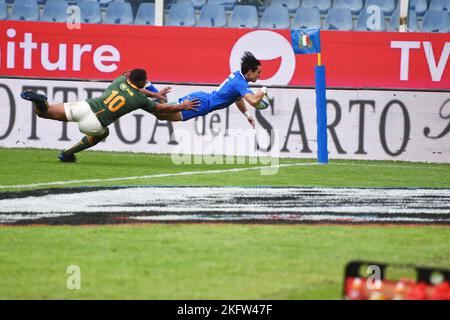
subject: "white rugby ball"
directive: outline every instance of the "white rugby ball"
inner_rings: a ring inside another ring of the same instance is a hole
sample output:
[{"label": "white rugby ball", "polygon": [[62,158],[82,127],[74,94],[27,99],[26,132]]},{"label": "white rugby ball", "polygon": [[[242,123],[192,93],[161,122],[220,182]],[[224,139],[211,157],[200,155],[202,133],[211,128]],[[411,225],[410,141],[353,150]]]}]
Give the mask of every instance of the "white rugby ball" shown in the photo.
[{"label": "white rugby ball", "polygon": [[263,110],[268,108],[270,104],[269,99],[267,95],[264,95],[263,99],[260,102],[256,107],[256,109]]}]

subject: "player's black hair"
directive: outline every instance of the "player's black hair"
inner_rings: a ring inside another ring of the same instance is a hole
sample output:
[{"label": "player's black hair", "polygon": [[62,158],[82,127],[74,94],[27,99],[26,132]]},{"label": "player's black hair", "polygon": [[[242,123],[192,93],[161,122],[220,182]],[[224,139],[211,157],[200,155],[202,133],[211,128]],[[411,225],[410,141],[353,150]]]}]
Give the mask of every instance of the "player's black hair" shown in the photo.
[{"label": "player's black hair", "polygon": [[135,83],[148,80],[147,79],[147,75],[145,70],[143,69],[133,69],[130,74],[130,80],[134,83]]},{"label": "player's black hair", "polygon": [[254,71],[261,65],[260,61],[254,57],[254,55],[250,52],[249,51],[245,51],[244,54],[241,59],[241,73],[245,75],[249,70]]}]

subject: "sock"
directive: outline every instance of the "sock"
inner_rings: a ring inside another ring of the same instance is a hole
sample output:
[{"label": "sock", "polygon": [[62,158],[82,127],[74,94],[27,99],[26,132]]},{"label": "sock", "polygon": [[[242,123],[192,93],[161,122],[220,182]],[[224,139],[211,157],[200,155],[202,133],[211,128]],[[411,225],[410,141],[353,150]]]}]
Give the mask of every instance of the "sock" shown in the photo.
[{"label": "sock", "polygon": [[81,140],[81,141],[71,147],[67,149],[65,149],[63,153],[67,156],[81,151],[89,148],[95,145],[101,141],[109,135],[109,131],[106,127],[106,131],[103,135],[99,136],[95,136],[85,135]]}]

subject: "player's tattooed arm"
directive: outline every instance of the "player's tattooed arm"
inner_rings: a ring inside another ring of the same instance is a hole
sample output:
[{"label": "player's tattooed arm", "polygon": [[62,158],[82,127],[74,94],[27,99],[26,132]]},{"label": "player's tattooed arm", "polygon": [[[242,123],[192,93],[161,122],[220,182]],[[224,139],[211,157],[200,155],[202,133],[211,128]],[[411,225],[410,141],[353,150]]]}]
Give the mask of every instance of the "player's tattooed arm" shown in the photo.
[{"label": "player's tattooed arm", "polygon": [[255,107],[259,104],[266,94],[267,92],[267,87],[263,87],[255,93],[253,94],[249,93],[244,96],[244,98],[248,103],[254,107]]},{"label": "player's tattooed arm", "polygon": [[240,99],[235,102],[238,108],[244,115],[247,119],[252,127],[255,129],[255,121],[248,111],[243,98]]}]

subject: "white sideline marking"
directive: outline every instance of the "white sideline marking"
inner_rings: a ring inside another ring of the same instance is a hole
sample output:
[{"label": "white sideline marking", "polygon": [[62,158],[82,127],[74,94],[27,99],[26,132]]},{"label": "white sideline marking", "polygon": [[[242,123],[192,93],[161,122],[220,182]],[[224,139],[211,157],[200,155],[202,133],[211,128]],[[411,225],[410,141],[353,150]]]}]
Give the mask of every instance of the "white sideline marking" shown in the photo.
[{"label": "white sideline marking", "polygon": [[[283,164],[271,167],[267,166],[263,166],[246,168],[239,168],[220,170],[191,171],[183,172],[162,174],[138,176],[122,177],[115,178],[97,179],[71,180],[39,183],[16,185],[0,185],[0,189],[6,189],[10,188],[15,189],[28,188],[74,184],[87,183],[106,182],[123,181],[145,179],[159,178],[179,176],[185,176],[203,174],[211,174],[231,172],[252,171],[254,170],[279,168],[295,166],[300,166],[319,165],[318,163],[312,162],[310,163],[303,163]],[[330,163],[327,165],[338,166],[351,166],[374,167],[391,167],[390,165],[384,164],[368,164],[346,163]],[[429,169],[425,166],[403,165],[395,166],[395,168]]]},{"label": "white sideline marking", "polygon": [[274,166],[264,166],[244,168],[238,168],[219,170],[192,171],[188,171],[175,173],[160,174],[139,176],[119,177],[115,178],[95,179],[74,180],[60,181],[39,183],[16,185],[0,185],[0,189],[14,188],[14,189],[39,187],[63,185],[85,183],[109,182],[120,181],[124,181],[144,179],[160,178],[169,177],[182,176],[186,176],[204,174],[212,174],[234,172],[250,171],[257,170],[272,169],[295,166],[300,166],[317,165],[317,163],[295,163],[291,164],[282,164]]}]

